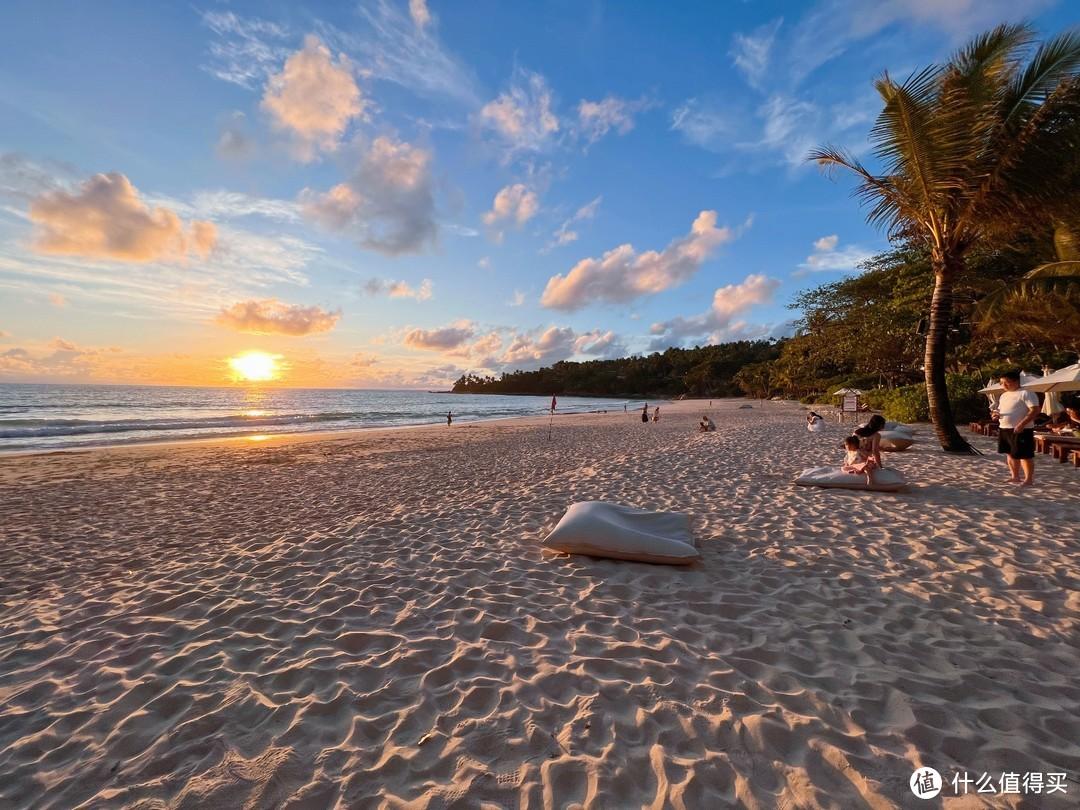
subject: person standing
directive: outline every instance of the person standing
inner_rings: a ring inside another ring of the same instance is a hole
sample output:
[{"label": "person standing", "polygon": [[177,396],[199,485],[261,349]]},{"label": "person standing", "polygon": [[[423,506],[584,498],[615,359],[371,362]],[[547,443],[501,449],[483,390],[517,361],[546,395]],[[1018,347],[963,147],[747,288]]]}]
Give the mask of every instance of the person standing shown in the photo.
[{"label": "person standing", "polygon": [[[1009,481],[1025,487],[1033,484],[1034,465],[1033,461],[1035,448],[1033,422],[1039,411],[1039,402],[1036,393],[1020,389],[1020,372],[1010,371],[1002,375],[1000,379],[1004,391],[991,415],[999,420],[998,453],[1006,454],[1006,461],[1010,476]],[[1024,478],[1019,477],[1022,469]]]},{"label": "person standing", "polygon": [[447,423],[448,427],[453,425],[452,424],[452,412],[448,410],[447,419]]},{"label": "person standing", "polygon": [[657,424],[660,420],[660,409],[657,405],[653,414],[653,422]]},{"label": "person standing", "polygon": [[647,402],[643,406],[641,420],[644,424],[649,422],[649,412]]},{"label": "person standing", "polygon": [[550,411],[553,416],[556,410],[557,402],[556,395],[553,394],[550,407]]}]

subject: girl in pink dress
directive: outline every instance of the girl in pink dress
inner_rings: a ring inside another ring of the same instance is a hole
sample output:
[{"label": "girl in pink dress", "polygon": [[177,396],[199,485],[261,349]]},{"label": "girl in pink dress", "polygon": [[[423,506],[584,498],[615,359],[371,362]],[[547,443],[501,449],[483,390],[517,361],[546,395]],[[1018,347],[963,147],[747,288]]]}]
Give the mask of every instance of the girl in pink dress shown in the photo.
[{"label": "girl in pink dress", "polygon": [[846,438],[844,442],[846,450],[845,461],[841,468],[843,472],[851,474],[861,474],[866,476],[867,485],[871,485],[873,481],[873,472],[879,466],[875,458],[861,446],[862,442],[859,436],[853,435]]}]

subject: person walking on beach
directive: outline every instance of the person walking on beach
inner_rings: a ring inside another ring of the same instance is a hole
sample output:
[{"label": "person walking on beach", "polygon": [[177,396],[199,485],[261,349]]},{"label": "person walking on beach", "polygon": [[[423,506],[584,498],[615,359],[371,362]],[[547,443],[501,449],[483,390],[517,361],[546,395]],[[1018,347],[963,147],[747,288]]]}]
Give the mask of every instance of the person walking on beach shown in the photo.
[{"label": "person walking on beach", "polygon": [[447,418],[447,423],[448,427],[453,425],[452,424],[452,412],[448,411]]},{"label": "person walking on beach", "polygon": [[644,424],[649,422],[649,414],[647,402],[643,406],[641,420]]},{"label": "person walking on beach", "polygon": [[[1009,481],[1024,486],[1033,485],[1035,441],[1032,425],[1039,412],[1039,402],[1036,393],[1020,389],[1020,372],[1010,371],[1001,376],[1000,381],[1005,391],[1000,396],[997,406],[990,414],[999,421],[998,453],[1006,454],[1006,461],[1010,476]],[[1022,469],[1024,478],[1019,478]]]},{"label": "person walking on beach", "polygon": [[653,422],[657,424],[660,420],[660,409],[657,405],[653,414]]},{"label": "person walking on beach", "polygon": [[553,394],[550,407],[550,411],[553,416],[556,410],[557,402],[556,395]]}]

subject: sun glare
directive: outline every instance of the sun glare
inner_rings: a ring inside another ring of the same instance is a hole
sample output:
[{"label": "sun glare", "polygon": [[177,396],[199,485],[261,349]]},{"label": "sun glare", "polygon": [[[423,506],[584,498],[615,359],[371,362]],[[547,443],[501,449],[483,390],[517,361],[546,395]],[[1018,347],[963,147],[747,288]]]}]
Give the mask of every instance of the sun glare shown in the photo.
[{"label": "sun glare", "polygon": [[228,364],[232,371],[235,380],[253,382],[274,380],[280,376],[280,368],[279,361],[282,355],[274,355],[257,351],[247,351],[228,359]]}]

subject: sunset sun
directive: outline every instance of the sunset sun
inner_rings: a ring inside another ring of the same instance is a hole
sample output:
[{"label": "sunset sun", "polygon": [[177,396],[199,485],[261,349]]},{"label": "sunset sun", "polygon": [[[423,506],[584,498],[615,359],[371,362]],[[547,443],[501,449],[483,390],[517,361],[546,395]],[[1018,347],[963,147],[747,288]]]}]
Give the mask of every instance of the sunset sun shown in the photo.
[{"label": "sunset sun", "polygon": [[240,381],[254,382],[276,380],[280,375],[281,368],[280,364],[281,356],[258,351],[248,351],[227,359],[235,380]]}]

